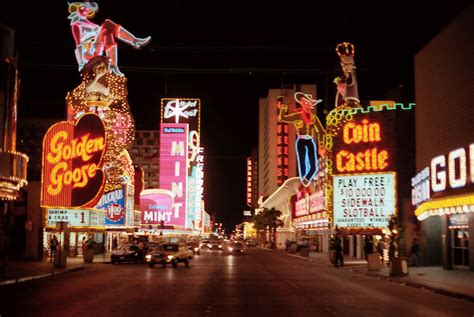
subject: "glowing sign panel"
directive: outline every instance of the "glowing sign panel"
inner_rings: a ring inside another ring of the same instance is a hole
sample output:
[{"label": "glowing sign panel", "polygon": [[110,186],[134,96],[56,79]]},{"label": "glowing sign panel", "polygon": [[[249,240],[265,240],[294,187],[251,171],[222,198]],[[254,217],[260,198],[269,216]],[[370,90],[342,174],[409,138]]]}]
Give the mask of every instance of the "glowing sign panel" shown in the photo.
[{"label": "glowing sign panel", "polygon": [[60,122],[53,125],[47,132],[43,141],[43,154],[42,193],[41,206],[78,207],[93,207],[103,192],[105,177],[102,169],[102,158],[106,147],[105,130],[102,120],[96,114],[86,114],[79,118],[75,124],[67,122]]},{"label": "glowing sign panel", "polygon": [[67,222],[69,227],[104,227],[105,223],[105,213],[97,210],[82,209],[52,208],[47,208],[45,213],[46,223],[46,227],[51,228],[55,228],[57,222]]},{"label": "glowing sign panel", "polygon": [[373,228],[387,227],[390,215],[394,214],[396,209],[395,182],[395,173],[381,173],[379,174],[343,175],[333,177],[334,199],[334,224],[341,228],[354,228],[358,227]]},{"label": "glowing sign panel", "polygon": [[103,194],[99,202],[95,208],[106,211],[106,225],[125,225],[125,190],[122,188],[120,188],[115,190],[109,191]]},{"label": "glowing sign panel", "polygon": [[468,146],[462,147],[451,151],[447,154],[437,156],[431,159],[430,166],[425,168],[414,177],[412,179],[412,205],[418,205],[425,201],[430,199],[432,193],[437,193],[437,197],[448,195],[448,191],[455,190],[459,188],[472,187],[474,183],[474,142]]},{"label": "glowing sign panel", "polygon": [[200,131],[200,99],[178,98],[162,98],[161,101],[161,122],[166,123],[185,123],[189,124],[189,131],[196,131],[199,135]]},{"label": "glowing sign panel", "polygon": [[160,173],[159,180],[160,188],[168,190],[174,193],[175,197],[173,207],[172,214],[166,223],[173,225],[186,226],[187,194],[187,178],[188,140],[188,124],[178,124],[162,123],[160,136],[161,140],[160,145]]},{"label": "glowing sign panel", "polygon": [[334,167],[333,174],[341,174],[389,171],[394,165],[393,141],[395,134],[393,122],[393,118],[386,117],[385,113],[376,112],[360,116],[355,116],[354,119],[343,124],[334,141]]},{"label": "glowing sign panel", "polygon": [[160,224],[163,220],[163,224],[168,224],[172,222],[174,198],[174,193],[168,190],[158,189],[149,189],[141,191],[143,192],[140,195],[140,209],[142,213],[142,218],[141,220],[142,224]]}]

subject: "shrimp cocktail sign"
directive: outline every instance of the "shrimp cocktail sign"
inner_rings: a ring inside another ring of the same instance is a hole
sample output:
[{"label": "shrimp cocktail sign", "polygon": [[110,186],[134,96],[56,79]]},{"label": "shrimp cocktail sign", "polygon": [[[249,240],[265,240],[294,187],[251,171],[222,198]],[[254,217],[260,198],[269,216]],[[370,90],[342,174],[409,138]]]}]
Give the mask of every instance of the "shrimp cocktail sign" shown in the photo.
[{"label": "shrimp cocktail sign", "polygon": [[94,114],[88,113],[79,118],[76,123],[60,122],[53,125],[47,132],[43,140],[42,175],[42,185],[41,206],[46,207],[56,206],[65,207],[93,207],[99,200],[104,190],[105,175],[101,168],[103,164],[103,155],[106,147],[105,128],[101,118]]}]

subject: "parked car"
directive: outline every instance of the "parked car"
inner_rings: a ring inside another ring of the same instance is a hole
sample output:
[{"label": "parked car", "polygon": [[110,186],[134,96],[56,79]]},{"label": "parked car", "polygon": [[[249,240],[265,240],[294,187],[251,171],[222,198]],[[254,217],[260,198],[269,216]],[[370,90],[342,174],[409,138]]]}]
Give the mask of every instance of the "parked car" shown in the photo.
[{"label": "parked car", "polygon": [[233,242],[226,245],[225,250],[227,253],[232,254],[236,253],[238,254],[242,254],[245,252],[245,248],[243,243],[239,242]]},{"label": "parked car", "polygon": [[140,251],[138,245],[130,244],[122,248],[111,253],[111,264],[116,264],[124,262],[128,262],[139,263],[140,261]]},{"label": "parked car", "polygon": [[156,264],[162,264],[163,267],[166,267],[166,264],[172,264],[173,267],[176,268],[178,263],[180,262],[184,263],[187,268],[190,262],[193,257],[193,253],[185,244],[171,243],[165,243],[160,246],[160,248],[147,254],[145,257],[145,260],[148,264],[151,269]]},{"label": "parked car", "polygon": [[193,251],[194,254],[200,255],[200,248],[198,243],[196,242],[187,242],[186,244],[188,248],[192,251]]}]

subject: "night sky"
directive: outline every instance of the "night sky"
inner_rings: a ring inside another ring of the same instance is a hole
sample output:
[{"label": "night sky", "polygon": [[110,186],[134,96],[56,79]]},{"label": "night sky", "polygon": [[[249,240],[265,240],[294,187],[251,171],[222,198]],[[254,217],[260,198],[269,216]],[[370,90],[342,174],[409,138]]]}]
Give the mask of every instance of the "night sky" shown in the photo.
[{"label": "night sky", "polygon": [[[205,148],[205,193],[206,209],[228,228],[242,221],[242,212],[245,207],[245,165],[252,148],[258,148],[258,99],[266,96],[268,89],[279,88],[285,84],[317,84],[319,97],[324,100],[321,110],[331,110],[334,103],[335,89],[332,79],[340,74],[339,61],[334,49],[339,42],[348,41],[356,46],[356,62],[360,96],[362,100],[396,98],[406,102],[414,102],[413,67],[414,55],[471,1],[426,2],[422,5],[415,1],[405,3],[382,1],[370,6],[352,2],[337,1],[333,6],[320,1],[110,1],[98,1],[100,11],[92,21],[99,24],[105,19],[111,19],[139,37],[152,36],[152,43],[138,51],[123,43],[119,44],[119,66],[128,78],[129,100],[137,129],[159,129],[160,99],[164,97],[177,97],[200,98],[202,105],[202,143]],[[65,94],[79,84],[80,79],[74,55],[74,43],[67,18],[67,1],[31,2],[10,1],[0,12],[1,20],[15,29],[21,81],[21,92],[18,118],[63,118],[65,111]]]}]

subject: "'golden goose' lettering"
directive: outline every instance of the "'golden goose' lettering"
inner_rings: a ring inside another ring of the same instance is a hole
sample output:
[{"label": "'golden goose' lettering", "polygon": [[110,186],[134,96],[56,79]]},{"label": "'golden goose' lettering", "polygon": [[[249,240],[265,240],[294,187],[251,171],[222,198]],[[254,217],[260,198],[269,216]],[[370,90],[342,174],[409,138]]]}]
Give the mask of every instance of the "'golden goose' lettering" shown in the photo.
[{"label": "'golden goose' lettering", "polygon": [[60,194],[64,186],[72,185],[73,188],[84,188],[88,183],[89,179],[95,176],[98,167],[96,163],[86,164],[73,169],[72,164],[72,159],[80,158],[84,163],[88,161],[92,158],[94,153],[104,150],[105,146],[105,141],[103,137],[95,138],[90,138],[90,133],[78,138],[68,140],[69,136],[68,131],[58,131],[51,139],[49,147],[49,152],[46,157],[49,163],[53,164],[50,175],[50,183],[47,188],[48,193],[54,196]]}]

